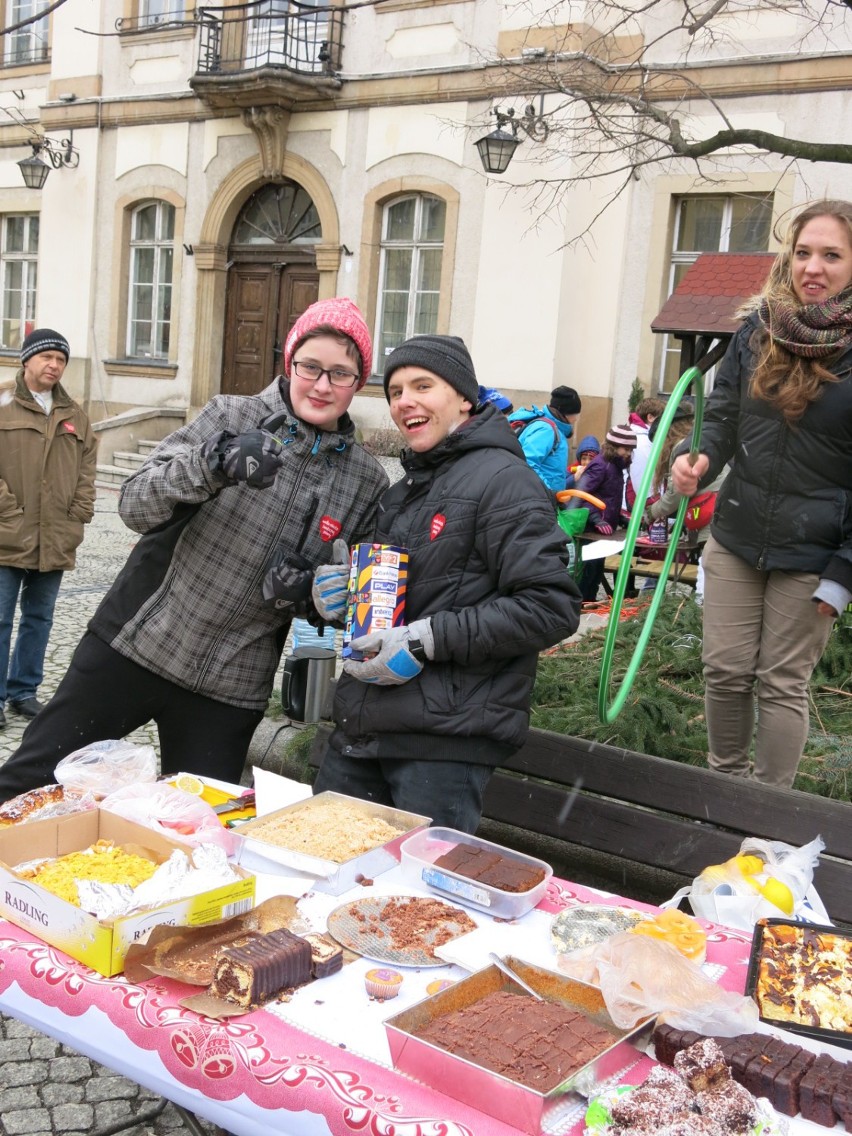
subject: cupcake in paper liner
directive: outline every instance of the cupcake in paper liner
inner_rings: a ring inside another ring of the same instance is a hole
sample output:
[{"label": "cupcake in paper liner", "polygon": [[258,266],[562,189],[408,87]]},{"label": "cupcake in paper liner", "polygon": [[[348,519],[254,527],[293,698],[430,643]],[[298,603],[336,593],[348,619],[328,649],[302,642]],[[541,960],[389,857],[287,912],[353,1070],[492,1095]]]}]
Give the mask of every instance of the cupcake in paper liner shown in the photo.
[{"label": "cupcake in paper liner", "polygon": [[369,996],[382,1001],[394,998],[398,995],[403,979],[401,973],[388,968],[375,968],[368,971],[365,976],[365,987]]},{"label": "cupcake in paper liner", "polygon": [[426,990],[427,995],[432,996],[447,989],[455,984],[451,979],[437,979],[428,983]]}]

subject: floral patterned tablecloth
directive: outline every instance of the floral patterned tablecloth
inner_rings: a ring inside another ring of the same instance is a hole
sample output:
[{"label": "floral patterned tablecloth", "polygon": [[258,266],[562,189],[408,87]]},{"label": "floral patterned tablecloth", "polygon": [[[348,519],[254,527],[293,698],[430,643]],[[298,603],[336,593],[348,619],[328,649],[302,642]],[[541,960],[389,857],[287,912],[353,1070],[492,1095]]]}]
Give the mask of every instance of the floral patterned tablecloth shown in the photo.
[{"label": "floral patterned tablecloth", "polygon": [[[218,1022],[179,1006],[188,987],[160,978],[135,985],[118,976],[109,980],[7,922],[0,921],[0,1010],[30,1023],[241,1136],[276,1130],[290,1133],[385,1136],[516,1136],[517,1130],[361,1055],[306,1033],[264,1009]],[[713,926],[708,933],[708,958],[722,987],[742,992],[750,943],[748,934]],[[630,902],[554,879],[538,909],[551,913],[576,903]],[[630,1081],[643,1080],[651,1061],[644,1057],[630,1071]],[[573,1117],[558,1131],[572,1134],[582,1132],[582,1121]]]}]

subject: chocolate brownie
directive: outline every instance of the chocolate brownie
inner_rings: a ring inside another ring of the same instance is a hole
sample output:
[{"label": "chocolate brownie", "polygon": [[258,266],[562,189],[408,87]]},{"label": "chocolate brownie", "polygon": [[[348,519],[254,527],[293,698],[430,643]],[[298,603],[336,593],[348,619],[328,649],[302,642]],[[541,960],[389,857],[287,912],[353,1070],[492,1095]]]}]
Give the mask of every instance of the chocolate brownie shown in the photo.
[{"label": "chocolate brownie", "polygon": [[460,843],[434,861],[434,866],[507,892],[518,893],[529,891],[545,878],[544,870],[485,849]]}]

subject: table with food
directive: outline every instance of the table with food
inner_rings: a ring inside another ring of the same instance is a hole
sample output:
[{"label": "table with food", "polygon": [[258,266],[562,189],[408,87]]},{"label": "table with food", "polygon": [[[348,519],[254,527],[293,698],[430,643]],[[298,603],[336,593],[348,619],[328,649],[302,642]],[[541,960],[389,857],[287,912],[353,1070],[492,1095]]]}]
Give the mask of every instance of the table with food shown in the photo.
[{"label": "table with food", "polygon": [[[709,867],[690,892],[660,909],[558,879],[544,861],[452,829],[431,826],[429,818],[333,793],[317,794],[264,771],[252,791],[190,776],[161,781],[53,785],[0,808],[0,1009],[240,1136],[384,1133],[396,1136],[564,1136],[692,1135],[780,1136],[852,1129],[852,933],[832,925],[791,849],[787,874],[782,853],[751,847],[727,863]],[[679,910],[677,901],[701,912],[730,911],[730,926]]]}]

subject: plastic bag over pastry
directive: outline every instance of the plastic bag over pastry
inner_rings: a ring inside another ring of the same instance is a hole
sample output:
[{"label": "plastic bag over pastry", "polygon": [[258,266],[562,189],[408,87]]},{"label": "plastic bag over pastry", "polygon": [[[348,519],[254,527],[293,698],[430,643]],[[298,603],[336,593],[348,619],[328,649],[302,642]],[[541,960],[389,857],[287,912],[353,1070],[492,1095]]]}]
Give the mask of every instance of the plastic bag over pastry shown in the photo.
[{"label": "plastic bag over pastry", "polygon": [[707,977],[696,964],[687,959],[670,944],[628,931],[615,934],[603,942],[559,957],[559,969],[574,978],[599,987],[613,1022],[621,1029],[629,1029],[648,1017],[662,1014],[662,1020],[679,1028],[716,1036],[734,1036],[752,1031],[758,1023],[757,1007],[752,1000],[723,989]]},{"label": "plastic bag over pastry", "polygon": [[157,760],[154,748],[148,745],[139,745],[121,740],[103,740],[81,748],[61,759],[54,772],[55,780],[67,789],[79,792],[90,792],[99,797],[103,797],[124,786],[144,782],[155,782],[157,774]]},{"label": "plastic bag over pastry", "polygon": [[224,850],[227,855],[234,854],[238,845],[238,836],[223,826],[212,807],[204,801],[163,782],[137,784],[124,787],[108,795],[101,803],[101,807],[126,819],[153,829],[170,838],[195,846],[202,844],[213,844]]}]

